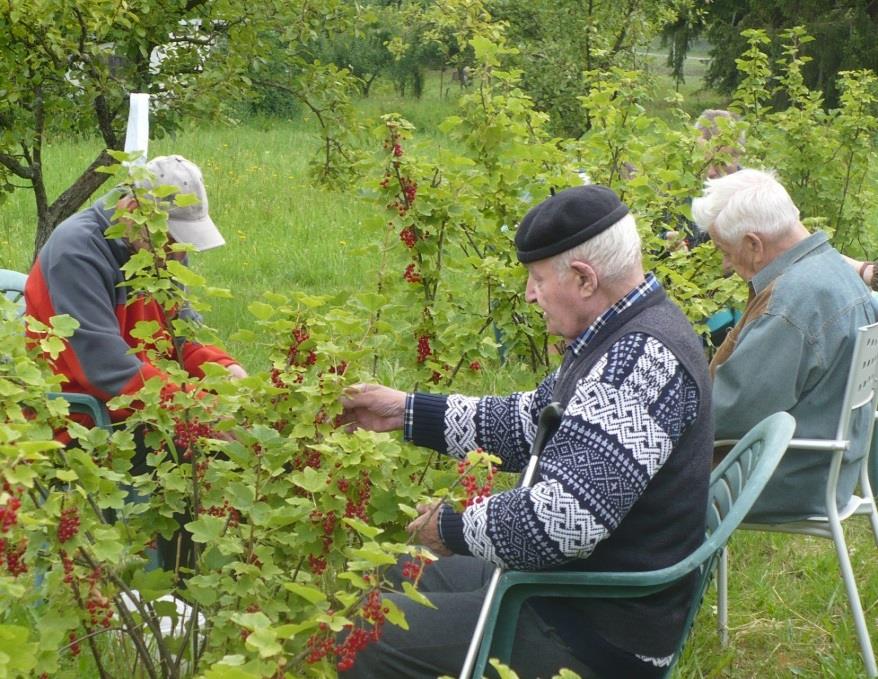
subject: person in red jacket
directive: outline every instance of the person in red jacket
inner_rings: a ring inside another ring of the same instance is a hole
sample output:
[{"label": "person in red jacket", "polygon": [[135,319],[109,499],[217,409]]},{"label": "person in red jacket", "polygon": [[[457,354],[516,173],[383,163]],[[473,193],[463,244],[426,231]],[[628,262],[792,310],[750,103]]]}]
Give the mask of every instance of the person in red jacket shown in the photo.
[{"label": "person in red jacket", "polygon": [[[28,277],[25,289],[26,313],[49,326],[54,315],[66,314],[77,320],[80,325],[65,342],[65,348],[56,359],[46,358],[55,372],[63,376],[62,389],[67,392],[88,393],[106,403],[116,396],[135,394],[151,377],[163,380],[173,389],[169,376],[151,361],[146,351],[131,352],[140,343],[131,334],[139,321],[155,322],[162,331],[168,332],[168,316],[157,301],[126,286],[123,267],[136,252],[149,247],[149,242],[135,232],[126,237],[106,237],[117,211],[131,211],[135,205],[135,197],[115,190],[58,225],[40,251]],[[199,202],[185,206],[172,205],[168,211],[168,233],[170,241],[190,245],[198,252],[224,245],[225,240],[208,213],[208,200],[201,171],[194,163],[178,155],[156,157],[146,165],[154,179],[143,187],[175,185],[181,194],[193,194]],[[218,347],[182,339],[177,341],[177,358],[190,376],[203,377],[202,367],[206,362],[225,366],[233,378],[245,377],[247,373],[235,359]],[[145,459],[148,452],[143,440],[143,430],[135,431],[138,450],[132,462],[132,473],[146,473]],[[119,423],[131,413],[125,409],[109,409],[111,420]],[[174,564],[177,558],[161,542],[162,562]],[[197,318],[193,311],[182,308],[177,317]],[[168,258],[185,260],[185,253],[169,252]]]},{"label": "person in red jacket", "polygon": [[[126,286],[122,268],[135,252],[148,246],[138,238],[107,238],[105,234],[118,207],[127,209],[135,199],[127,194],[110,205],[105,195],[93,205],[62,222],[53,232],[39,253],[29,275],[25,289],[26,313],[47,325],[53,316],[66,313],[80,322],[59,357],[51,362],[53,369],[64,377],[63,391],[89,393],[105,402],[118,395],[136,393],[149,378],[168,379],[166,374],[149,360],[145,352],[131,353],[138,342],[131,334],[138,321],[154,321],[167,331],[165,316],[155,299],[136,295]],[[177,155],[156,157],[146,166],[154,176],[156,185],[175,185],[184,193],[194,194],[199,203],[184,207],[171,207],[168,214],[168,233],[174,241],[191,245],[199,252],[223,245],[225,241],[209,215],[207,196],[201,172],[196,165]],[[191,376],[202,377],[202,365],[210,361],[225,366],[234,378],[247,375],[237,361],[219,348],[184,340],[178,347],[182,365]],[[113,421],[123,420],[127,413],[123,410],[109,410]]]}]

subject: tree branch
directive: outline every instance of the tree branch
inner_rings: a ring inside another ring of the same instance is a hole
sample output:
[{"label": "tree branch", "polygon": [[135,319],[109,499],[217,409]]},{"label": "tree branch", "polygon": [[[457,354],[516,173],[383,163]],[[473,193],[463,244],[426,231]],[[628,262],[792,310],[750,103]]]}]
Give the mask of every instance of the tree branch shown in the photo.
[{"label": "tree branch", "polygon": [[63,193],[59,195],[49,207],[49,220],[52,225],[56,225],[77,211],[91,195],[96,190],[110,177],[106,173],[97,172],[97,168],[110,165],[114,161],[105,148],[81,175]]},{"label": "tree branch", "polygon": [[16,158],[17,157],[8,154],[0,153],[0,164],[12,173],[17,176],[24,179],[32,179],[33,175],[32,169],[29,167],[20,163]]}]

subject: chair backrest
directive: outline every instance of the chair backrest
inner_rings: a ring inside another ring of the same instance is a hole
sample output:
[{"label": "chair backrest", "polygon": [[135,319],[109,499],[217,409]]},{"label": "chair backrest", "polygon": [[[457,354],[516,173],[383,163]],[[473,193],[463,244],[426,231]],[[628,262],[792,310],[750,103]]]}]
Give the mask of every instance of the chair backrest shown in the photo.
[{"label": "chair backrest", "polygon": [[[836,436],[837,440],[848,440],[850,436],[850,427],[853,413],[864,406],[870,405],[870,411],[874,413],[878,404],[878,390],[876,390],[876,379],[878,379],[878,322],[870,325],[861,327],[857,331],[839,424]],[[871,440],[871,424],[867,440]]]},{"label": "chair backrest", "polygon": [[24,311],[24,299],[23,294],[27,276],[21,272],[5,269],[0,269],[0,291],[7,299],[18,304],[21,315]]},{"label": "chair backrest", "polygon": [[678,655],[688,635],[723,548],[733,532],[743,521],[774,472],[792,438],[796,425],[795,418],[783,411],[769,416],[753,427],[744,437],[740,439],[711,474],[708,497],[706,541],[677,567],[686,562],[700,563],[696,592],[689,609]]}]

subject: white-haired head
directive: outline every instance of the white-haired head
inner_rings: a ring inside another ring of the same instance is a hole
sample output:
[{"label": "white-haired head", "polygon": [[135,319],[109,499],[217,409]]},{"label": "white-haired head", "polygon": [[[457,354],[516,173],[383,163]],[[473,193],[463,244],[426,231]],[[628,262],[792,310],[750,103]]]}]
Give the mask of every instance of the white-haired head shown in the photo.
[{"label": "white-haired head", "polygon": [[589,263],[603,282],[611,285],[641,271],[642,261],[641,242],[633,215],[628,213],[601,233],[578,245],[555,256],[553,260],[558,272],[563,274],[569,270],[572,261],[583,261]]},{"label": "white-haired head", "polygon": [[783,237],[794,231],[799,226],[799,211],[786,190],[778,181],[773,172],[750,169],[743,169],[732,174],[706,181],[703,196],[694,200],[692,206],[692,217],[702,231],[710,229],[712,234],[731,244],[738,244],[747,232],[754,233],[769,239]]}]

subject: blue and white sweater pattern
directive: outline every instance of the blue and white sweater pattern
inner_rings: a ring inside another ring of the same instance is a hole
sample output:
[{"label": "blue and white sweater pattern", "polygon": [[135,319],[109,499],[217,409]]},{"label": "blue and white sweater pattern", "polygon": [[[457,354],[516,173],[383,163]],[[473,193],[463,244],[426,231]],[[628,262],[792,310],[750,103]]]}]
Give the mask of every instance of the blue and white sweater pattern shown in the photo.
[{"label": "blue and white sweater pattern", "polygon": [[[463,536],[469,553],[505,567],[530,570],[544,569],[589,556],[599,542],[609,536],[644,491],[697,414],[699,398],[696,384],[666,345],[644,333],[631,333],[620,338],[579,383],[566,409],[560,427],[541,455],[536,483],[530,488],[518,488],[496,494],[484,502],[469,506],[462,515]],[[478,446],[501,457],[505,470],[517,471],[526,465],[539,411],[550,402],[557,372],[547,377],[536,390],[504,397],[476,398],[449,396],[444,415],[445,444],[450,455],[461,457]]]}]

